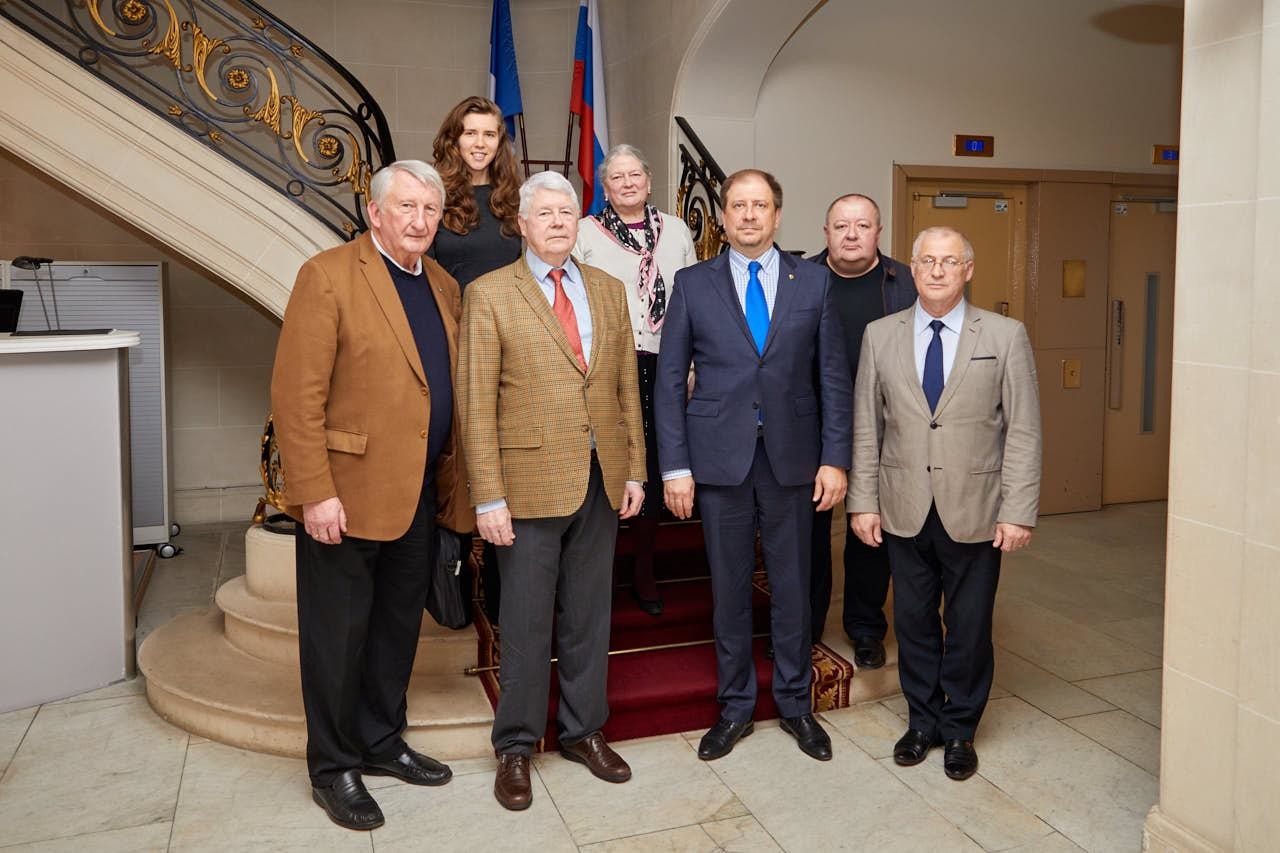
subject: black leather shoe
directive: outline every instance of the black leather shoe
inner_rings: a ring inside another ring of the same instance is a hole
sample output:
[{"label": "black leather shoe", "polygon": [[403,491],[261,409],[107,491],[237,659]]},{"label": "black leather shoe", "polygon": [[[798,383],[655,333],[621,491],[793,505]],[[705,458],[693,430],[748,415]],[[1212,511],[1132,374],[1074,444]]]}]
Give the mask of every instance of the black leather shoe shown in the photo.
[{"label": "black leather shoe", "polygon": [[338,825],[351,830],[368,831],[384,825],[384,816],[379,806],[366,789],[358,770],[347,770],[340,774],[331,785],[324,787],[313,786],[313,801],[323,809],[331,820]]},{"label": "black leather shoe", "polygon": [[969,778],[975,773],[978,767],[978,757],[972,741],[953,739],[946,741],[944,749],[944,769],[947,776],[951,779],[961,781]]},{"label": "black leather shoe", "polygon": [[901,766],[914,766],[925,760],[930,749],[938,744],[937,739],[914,729],[909,729],[895,744],[893,755],[895,763]]},{"label": "black leather shoe", "polygon": [[661,599],[647,599],[640,596],[634,586],[631,589],[631,594],[639,609],[648,615],[656,618],[662,614],[664,610],[664,606]]},{"label": "black leather shoe", "polygon": [[881,640],[873,637],[861,637],[853,639],[854,651],[854,662],[858,668],[871,670],[881,668],[886,663],[885,649]]},{"label": "black leather shoe", "polygon": [[749,720],[744,723],[738,723],[722,718],[701,738],[698,750],[698,756],[701,760],[709,761],[721,758],[730,753],[739,740],[748,736],[753,732],[753,722]]},{"label": "black leather shoe", "polygon": [[826,761],[832,759],[832,751],[830,738],[811,713],[794,717],[784,717],[780,719],[780,728],[793,736],[804,753],[817,760]]},{"label": "black leather shoe", "polygon": [[383,761],[366,761],[363,766],[363,772],[367,775],[392,776],[410,784],[432,786],[445,785],[452,777],[451,769],[446,765],[406,747],[400,755]]}]

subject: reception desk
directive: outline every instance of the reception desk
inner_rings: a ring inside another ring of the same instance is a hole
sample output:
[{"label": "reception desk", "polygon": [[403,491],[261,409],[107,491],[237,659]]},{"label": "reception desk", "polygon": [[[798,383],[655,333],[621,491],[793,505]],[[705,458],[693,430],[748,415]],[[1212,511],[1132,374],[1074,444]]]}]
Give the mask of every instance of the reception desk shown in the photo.
[{"label": "reception desk", "polygon": [[134,615],[132,611],[128,377],[128,349],[141,343],[136,332],[114,331],[101,334],[0,337],[0,649],[0,712],[70,696],[132,676],[134,665]]}]

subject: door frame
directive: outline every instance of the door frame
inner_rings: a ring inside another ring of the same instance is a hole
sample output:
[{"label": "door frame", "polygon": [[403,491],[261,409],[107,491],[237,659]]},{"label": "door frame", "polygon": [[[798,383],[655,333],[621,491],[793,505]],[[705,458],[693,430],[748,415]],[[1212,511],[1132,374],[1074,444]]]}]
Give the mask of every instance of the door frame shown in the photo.
[{"label": "door frame", "polygon": [[1024,315],[1022,319],[1031,335],[1033,346],[1037,344],[1034,331],[1041,267],[1037,261],[1038,243],[1031,225],[1039,221],[1040,194],[1036,190],[1037,185],[1043,183],[1077,183],[1109,186],[1113,194],[1118,187],[1145,188],[1169,191],[1177,195],[1178,175],[1176,166],[1165,172],[1135,172],[907,164],[893,163],[893,177],[891,255],[905,261],[909,255],[913,235],[909,233],[911,217],[911,198],[907,182],[915,180],[970,182],[976,184],[1001,183],[1022,183],[1028,188],[1025,218],[1028,228],[1026,252],[1026,271],[1025,290],[1022,296]]},{"label": "door frame", "polygon": [[[913,235],[909,234],[910,215],[908,181],[917,179],[990,183],[1023,183],[1029,186],[1043,182],[1104,184],[1112,186],[1147,187],[1177,190],[1178,174],[1175,166],[1164,172],[1131,172],[934,165],[893,163],[891,256],[902,258],[901,252],[908,252]],[[1034,217],[1036,201],[1033,193],[1028,196],[1028,221]],[[1034,292],[1035,281],[1028,280],[1028,296]]]}]

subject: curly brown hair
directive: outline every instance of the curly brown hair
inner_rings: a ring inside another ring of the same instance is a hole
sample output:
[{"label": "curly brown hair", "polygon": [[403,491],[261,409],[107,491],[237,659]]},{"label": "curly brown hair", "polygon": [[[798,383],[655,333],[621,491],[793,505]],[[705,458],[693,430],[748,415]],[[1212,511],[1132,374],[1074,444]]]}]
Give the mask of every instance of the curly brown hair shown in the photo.
[{"label": "curly brown hair", "polygon": [[492,101],[484,97],[472,96],[461,101],[446,116],[433,142],[435,165],[447,190],[442,225],[456,234],[465,235],[479,224],[479,215],[472,186],[470,170],[463,161],[457,143],[463,132],[463,119],[469,114],[489,114],[498,120],[500,138],[497,152],[488,169],[491,189],[489,206],[494,216],[500,220],[502,233],[507,237],[519,236],[517,220],[520,182],[513,147],[507,133],[500,108]]}]

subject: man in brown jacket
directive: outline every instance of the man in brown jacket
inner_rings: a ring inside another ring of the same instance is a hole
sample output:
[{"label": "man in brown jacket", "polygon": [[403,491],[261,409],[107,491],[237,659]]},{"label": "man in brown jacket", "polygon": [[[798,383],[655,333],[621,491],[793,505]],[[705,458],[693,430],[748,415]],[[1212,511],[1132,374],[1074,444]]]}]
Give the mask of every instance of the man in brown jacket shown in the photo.
[{"label": "man in brown jacket", "polygon": [[467,288],[457,382],[472,501],[480,534],[496,546],[501,577],[501,690],[491,739],[499,759],[494,795],[506,809],[526,809],[531,801],[529,757],[546,728],[553,615],[557,634],[560,698],[557,719],[562,754],[609,782],[626,782],[632,772],[599,733],[608,713],[606,694],[612,565],[618,518],[630,518],[641,508],[646,470],[635,359],[627,300],[621,283],[601,271],[571,260],[579,213],[575,189],[561,174],[543,171],[526,181],[520,192],[519,222],[527,247],[524,257],[471,283]]},{"label": "man in brown jacket", "polygon": [[367,209],[370,233],[311,258],[299,271],[284,318],[272,381],[273,418],[286,478],[287,512],[304,526],[296,535],[297,602],[302,690],[308,731],[307,758],[314,799],[336,824],[365,831],[383,824],[383,814],[362,783],[361,774],[390,775],[415,785],[442,785],[451,778],[450,768],[410,749],[400,735],[406,725],[406,695],[428,589],[437,522],[457,531],[469,531],[473,524],[455,438],[451,374],[457,357],[459,285],[434,260],[424,257],[442,215],[444,189],[437,171],[421,161],[397,161],[373,176]]}]

